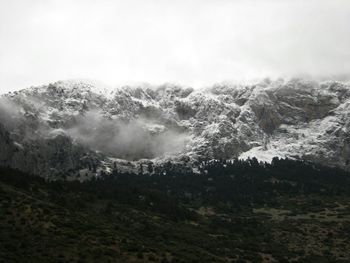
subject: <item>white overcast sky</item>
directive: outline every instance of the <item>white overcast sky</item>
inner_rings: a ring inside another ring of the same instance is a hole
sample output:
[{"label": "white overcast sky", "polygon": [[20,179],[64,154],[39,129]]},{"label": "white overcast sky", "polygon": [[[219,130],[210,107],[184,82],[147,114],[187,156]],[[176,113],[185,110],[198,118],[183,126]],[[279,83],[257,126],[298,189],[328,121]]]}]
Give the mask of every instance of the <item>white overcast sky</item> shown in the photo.
[{"label": "white overcast sky", "polygon": [[147,82],[157,84],[165,82],[174,82],[196,86],[208,85],[214,82],[232,80],[244,80],[269,76],[273,78],[305,74],[319,77],[339,75],[346,75],[350,73],[350,0],[168,0],[34,0],[0,0],[0,92],[25,88],[32,85],[39,85],[64,79],[78,78],[99,80],[109,85],[118,85],[139,82]]}]

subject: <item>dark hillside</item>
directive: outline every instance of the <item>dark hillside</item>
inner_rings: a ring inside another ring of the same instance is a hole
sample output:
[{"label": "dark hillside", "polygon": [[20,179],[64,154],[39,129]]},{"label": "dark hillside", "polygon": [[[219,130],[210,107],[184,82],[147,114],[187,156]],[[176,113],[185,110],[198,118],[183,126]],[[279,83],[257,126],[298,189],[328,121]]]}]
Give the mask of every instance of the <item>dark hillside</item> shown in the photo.
[{"label": "dark hillside", "polygon": [[350,262],[350,175],[342,170],[324,167],[300,161],[274,159],[272,164],[264,164],[252,159],[245,161],[205,161],[200,164],[200,174],[180,173],[178,167],[170,163],[152,175],[120,174],[116,171],[111,175],[105,175],[99,179],[83,182],[49,181],[4,167],[0,168],[0,262]]}]

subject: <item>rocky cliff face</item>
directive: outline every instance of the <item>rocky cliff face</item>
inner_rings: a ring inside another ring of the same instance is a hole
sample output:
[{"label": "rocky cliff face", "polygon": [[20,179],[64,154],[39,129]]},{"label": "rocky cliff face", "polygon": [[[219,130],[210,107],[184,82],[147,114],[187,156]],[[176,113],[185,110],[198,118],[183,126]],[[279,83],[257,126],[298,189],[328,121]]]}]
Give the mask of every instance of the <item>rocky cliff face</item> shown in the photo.
[{"label": "rocky cliff face", "polygon": [[281,157],[302,158],[350,169],[350,137],[349,133],[350,109],[350,84],[335,82],[324,82],[320,83],[297,79],[287,81],[281,80],[273,81],[265,80],[253,85],[236,85],[228,84],[216,85],[206,89],[195,90],[174,85],[125,87],[109,91],[92,84],[76,81],[60,81],[47,86],[35,87],[4,95],[1,99],[0,130],[0,162],[27,171],[45,176],[63,173],[73,174],[82,173],[89,175],[98,171],[110,169],[117,160],[134,168],[148,159],[158,163],[169,159],[189,163],[202,158],[245,158],[254,156],[266,162],[275,156]]}]

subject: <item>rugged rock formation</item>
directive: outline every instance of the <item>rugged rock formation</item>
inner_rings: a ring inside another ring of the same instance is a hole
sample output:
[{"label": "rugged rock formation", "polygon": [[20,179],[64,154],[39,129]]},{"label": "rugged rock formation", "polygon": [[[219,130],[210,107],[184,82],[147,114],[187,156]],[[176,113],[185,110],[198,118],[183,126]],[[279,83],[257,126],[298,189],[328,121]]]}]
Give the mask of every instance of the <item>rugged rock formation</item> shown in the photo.
[{"label": "rugged rock formation", "polygon": [[100,169],[108,170],[116,160],[125,159],[129,166],[138,167],[131,163],[140,159],[150,159],[154,162],[162,162],[168,159],[194,161],[202,158],[230,158],[255,156],[259,159],[268,161],[275,156],[295,158],[302,158],[350,169],[350,120],[350,85],[333,81],[321,83],[297,79],[286,81],[280,79],[275,81],[266,80],[250,85],[221,84],[205,89],[195,90],[174,85],[123,87],[110,91],[89,83],[76,81],[60,81],[46,86],[34,87],[2,96],[0,120],[3,124],[0,128],[0,162],[30,172],[47,176],[63,173],[76,174],[79,170],[89,174]]}]

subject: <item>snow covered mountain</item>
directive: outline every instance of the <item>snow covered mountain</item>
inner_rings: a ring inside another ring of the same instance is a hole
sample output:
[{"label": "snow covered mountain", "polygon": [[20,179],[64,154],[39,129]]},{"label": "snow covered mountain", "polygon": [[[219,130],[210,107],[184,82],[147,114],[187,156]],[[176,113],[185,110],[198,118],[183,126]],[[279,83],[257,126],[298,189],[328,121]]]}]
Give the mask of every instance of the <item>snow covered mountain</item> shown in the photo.
[{"label": "snow covered mountain", "polygon": [[305,159],[350,170],[350,84],[331,81],[321,83],[299,79],[271,81],[267,79],[257,83],[248,85],[218,84],[209,88],[196,90],[169,84],[154,87],[149,85],[127,86],[111,90],[94,83],[83,81],[60,81],[46,86],[34,87],[3,95],[0,101],[0,164],[7,165],[44,176],[95,174],[102,170],[109,170],[116,165],[122,169],[138,169],[140,164],[149,162],[162,163],[170,159],[189,165],[200,159],[239,158],[257,157],[261,161],[270,161],[274,156]]}]

